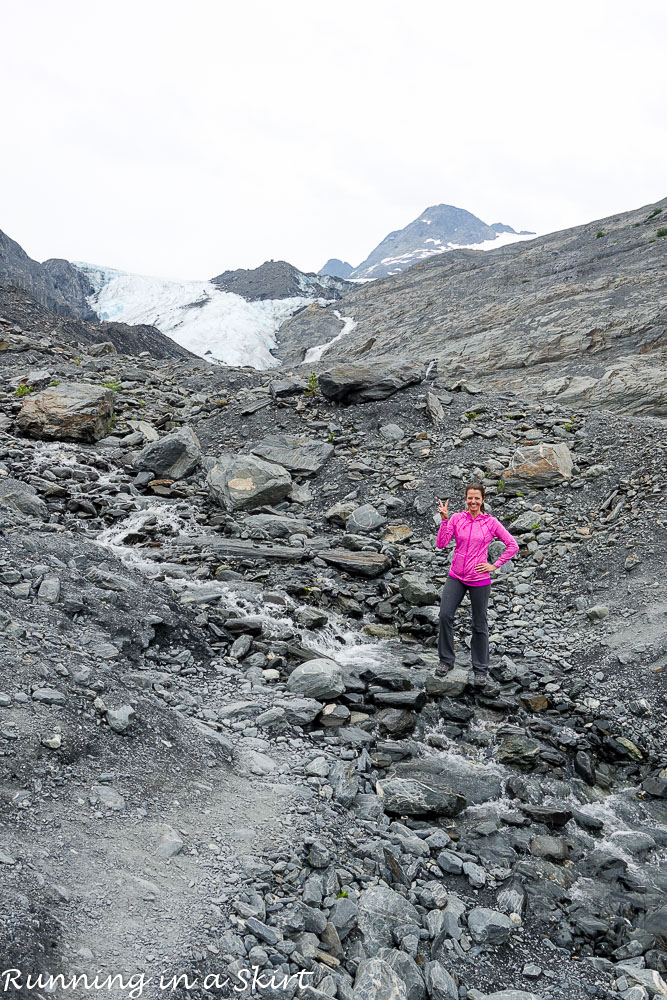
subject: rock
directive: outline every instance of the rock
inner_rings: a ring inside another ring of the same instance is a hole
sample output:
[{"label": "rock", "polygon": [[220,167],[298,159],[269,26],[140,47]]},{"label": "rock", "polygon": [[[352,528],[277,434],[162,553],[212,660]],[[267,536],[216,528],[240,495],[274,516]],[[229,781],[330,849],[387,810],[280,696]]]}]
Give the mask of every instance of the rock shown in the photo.
[{"label": "rock", "polygon": [[254,917],[249,917],[246,921],[246,928],[259,939],[272,946],[276,945],[279,939],[275,929],[271,927]]},{"label": "rock", "polygon": [[125,800],[121,794],[108,785],[93,785],[91,789],[91,799],[93,804],[98,803],[106,807],[115,811],[119,811],[125,808]]},{"label": "rock", "polygon": [[538,742],[528,737],[518,735],[506,738],[501,744],[497,752],[497,758],[500,763],[526,770],[531,770],[536,766],[542,747]]},{"label": "rock", "polygon": [[305,380],[294,377],[287,377],[282,379],[274,379],[269,384],[269,391],[274,399],[284,398],[295,395],[301,395],[309,388]]},{"label": "rock", "polygon": [[380,426],[379,430],[382,437],[386,440],[392,442],[396,442],[402,440],[405,436],[405,431],[398,425],[394,423],[389,423]]},{"label": "rock", "polygon": [[396,891],[384,886],[373,886],[362,891],[358,901],[358,925],[363,935],[364,948],[370,956],[376,955],[380,948],[394,948],[394,930],[406,924],[415,924],[419,926],[421,922],[417,911],[411,903]]},{"label": "rock", "polygon": [[45,520],[48,515],[48,510],[45,502],[39,497],[33,486],[8,476],[0,478],[0,507],[5,506],[27,516]]},{"label": "rock", "polygon": [[322,726],[329,728],[345,725],[350,720],[350,711],[345,705],[330,703],[324,707],[319,717],[319,721]]},{"label": "rock", "polygon": [[353,575],[371,578],[377,577],[388,569],[390,565],[388,557],[380,553],[367,551],[355,552],[344,549],[331,549],[318,552],[321,559],[337,568]]},{"label": "rock", "polygon": [[369,533],[386,524],[386,517],[378,513],[376,509],[370,504],[365,504],[356,508],[347,519],[346,524],[346,532],[354,534],[364,534]]},{"label": "rock", "polygon": [[406,572],[401,575],[398,582],[400,594],[411,604],[419,606],[435,604],[439,603],[440,599],[440,594],[438,589],[434,586],[426,575],[414,572]]},{"label": "rock", "polygon": [[348,897],[341,897],[336,899],[330,911],[329,918],[336,929],[341,941],[345,939],[352,929],[357,925],[358,915],[358,907],[356,903]]},{"label": "rock", "polygon": [[444,675],[430,675],[426,678],[425,687],[428,694],[445,697],[456,697],[462,694],[468,685],[469,677],[468,671],[461,668],[456,667]]},{"label": "rock", "polygon": [[406,988],[407,1000],[426,1000],[426,990],[423,976],[418,965],[413,958],[404,951],[393,948],[381,948],[376,957],[387,963],[395,972],[403,982]]},{"label": "rock", "polygon": [[61,586],[60,579],[56,577],[45,577],[39,587],[37,594],[38,599],[50,604],[57,604],[60,598]]},{"label": "rock", "polygon": [[281,466],[267,462],[253,455],[222,455],[208,473],[207,480],[211,495],[229,511],[251,510],[261,506],[278,503],[285,498],[290,491],[292,482],[289,472]]},{"label": "rock", "polygon": [[55,387],[50,387],[39,393],[25,397],[17,421],[17,426],[22,433],[32,437],[50,440],[69,439],[87,441],[97,441],[109,434],[113,412],[113,393],[110,389],[82,383],[63,383]]},{"label": "rock", "polygon": [[489,994],[485,994],[483,1000],[543,1000],[543,998],[531,992],[521,990],[507,989]]},{"label": "rock", "polygon": [[562,838],[546,835],[539,835],[531,839],[530,846],[530,853],[534,856],[558,862],[566,860],[569,854],[569,849],[568,842]]},{"label": "rock", "polygon": [[406,815],[421,815],[431,813],[447,816],[458,815],[466,806],[466,799],[461,795],[452,791],[445,771],[440,763],[428,759],[396,764],[386,777],[376,782],[376,792],[382,798],[385,811],[393,814]]},{"label": "rock", "polygon": [[345,527],[346,521],[353,511],[357,509],[359,505],[354,501],[342,501],[335,504],[325,511],[324,518],[341,527]]},{"label": "rock", "polygon": [[184,845],[184,841],[174,828],[168,826],[165,831],[158,845],[156,852],[158,856],[164,859],[168,859],[180,853]]},{"label": "rock", "polygon": [[433,424],[441,423],[445,415],[444,409],[440,400],[433,392],[428,391],[425,397],[426,407]]},{"label": "rock", "polygon": [[66,698],[64,694],[58,690],[47,687],[35,689],[32,693],[33,700],[47,704],[61,704],[65,702]]},{"label": "rock", "polygon": [[635,983],[644,987],[650,997],[658,997],[667,996],[667,984],[660,974],[656,971],[652,969],[643,969],[626,963],[622,963],[615,966],[615,973],[621,974],[627,978],[631,983]]},{"label": "rock", "polygon": [[311,526],[305,521],[291,517],[268,514],[247,515],[243,523],[244,527],[250,532],[258,530],[269,535],[270,538],[284,538],[296,534],[304,534],[310,536],[313,532]]},{"label": "rock", "polygon": [[561,442],[556,444],[542,444],[518,448],[513,455],[509,469],[500,475],[507,489],[519,489],[523,487],[540,488],[555,486],[571,478],[573,462],[569,449],[565,443]]},{"label": "rock", "polygon": [[494,945],[506,943],[515,926],[510,918],[496,910],[484,907],[476,907],[469,911],[467,918],[468,926],[474,941],[478,944],[487,944]]},{"label": "rock", "polygon": [[343,761],[337,761],[330,767],[328,775],[328,780],[333,790],[334,798],[348,809],[355,800],[359,787],[359,777],[353,764],[349,764]]},{"label": "rock", "polygon": [[310,724],[317,716],[321,712],[322,706],[320,702],[312,698],[296,698],[276,700],[275,706],[283,710],[288,723],[295,726],[304,726]]},{"label": "rock", "polygon": [[407,1000],[406,986],[389,964],[381,959],[376,957],[360,962],[355,981],[352,1000]]},{"label": "rock", "polygon": [[151,471],[155,477],[179,480],[192,474],[200,463],[201,457],[201,450],[198,439],[191,427],[185,425],[157,440],[146,445],[138,454],[134,464],[137,469]]},{"label": "rock", "polygon": [[130,705],[123,705],[116,709],[107,710],[106,715],[107,722],[112,730],[119,734],[126,734],[131,728],[136,715],[135,711]]},{"label": "rock", "polygon": [[299,666],[290,674],[287,684],[287,689],[296,694],[322,701],[338,697],[345,689],[342,670],[337,664],[330,660],[322,658],[307,661]]},{"label": "rock", "polygon": [[609,606],[601,604],[599,605],[592,606],[585,610],[587,617],[592,620],[603,620],[609,613]]},{"label": "rock", "polygon": [[330,443],[304,437],[285,437],[277,435],[272,435],[266,437],[252,449],[252,453],[272,463],[282,466],[290,472],[305,475],[319,472],[334,452],[334,446]]},{"label": "rock", "polygon": [[370,364],[340,364],[333,367],[319,375],[319,387],[325,398],[347,404],[368,402],[385,399],[398,391],[423,380],[425,373],[424,365],[407,361]]},{"label": "rock", "polygon": [[451,975],[439,961],[429,961],[426,965],[425,973],[426,983],[430,1000],[458,1000],[459,995],[458,988],[455,981]]}]

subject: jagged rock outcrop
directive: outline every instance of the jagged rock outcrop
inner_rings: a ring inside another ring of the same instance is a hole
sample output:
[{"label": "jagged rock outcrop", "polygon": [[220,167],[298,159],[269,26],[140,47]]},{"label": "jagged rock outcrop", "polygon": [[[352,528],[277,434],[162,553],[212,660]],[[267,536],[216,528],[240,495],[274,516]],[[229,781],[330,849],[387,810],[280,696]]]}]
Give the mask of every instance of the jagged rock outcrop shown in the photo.
[{"label": "jagged rock outcrop", "polygon": [[97,319],[87,301],[87,297],[93,292],[87,277],[75,266],[63,259],[52,259],[39,263],[28,256],[19,244],[0,231],[0,285],[12,285],[25,290],[38,302],[58,315],[92,321]]},{"label": "jagged rock outcrop", "polygon": [[268,261],[253,269],[238,269],[223,272],[210,280],[224,291],[235,293],[250,301],[269,299],[277,299],[306,296],[306,297],[338,300],[344,292],[352,286],[341,278],[327,274],[304,273],[286,261]]}]

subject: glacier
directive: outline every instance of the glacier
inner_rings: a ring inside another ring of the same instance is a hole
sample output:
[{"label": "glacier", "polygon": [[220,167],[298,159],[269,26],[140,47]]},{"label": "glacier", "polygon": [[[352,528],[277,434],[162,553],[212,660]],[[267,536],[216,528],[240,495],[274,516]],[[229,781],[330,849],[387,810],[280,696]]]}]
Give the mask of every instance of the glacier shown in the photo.
[{"label": "glacier", "polygon": [[276,347],[275,334],[283,321],[303,307],[315,303],[326,305],[329,300],[304,296],[250,302],[235,293],[223,291],[210,281],[168,279],[135,274],[111,268],[77,262],[76,266],[85,273],[94,291],[87,301],[100,319],[126,323],[152,325],[190,351],[210,362],[239,367],[248,366],[262,370],[277,366],[281,362],[271,353]]}]

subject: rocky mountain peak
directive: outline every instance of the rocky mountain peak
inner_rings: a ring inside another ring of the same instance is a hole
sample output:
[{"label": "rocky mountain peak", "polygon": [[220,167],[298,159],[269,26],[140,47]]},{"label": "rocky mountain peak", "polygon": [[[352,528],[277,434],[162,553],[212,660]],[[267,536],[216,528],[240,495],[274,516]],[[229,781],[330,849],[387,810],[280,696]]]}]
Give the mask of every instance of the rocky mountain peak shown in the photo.
[{"label": "rocky mountain peak", "polygon": [[12,285],[26,290],[38,302],[58,315],[93,321],[97,318],[86,299],[92,292],[92,288],[85,275],[67,260],[56,258],[40,263],[32,259],[19,244],[0,230],[0,285]]},{"label": "rocky mountain peak", "polygon": [[330,274],[322,274],[306,273],[285,261],[270,260],[253,269],[238,269],[225,271],[210,280],[223,291],[235,293],[250,301],[308,296],[313,298],[338,299],[350,286],[338,277]]}]

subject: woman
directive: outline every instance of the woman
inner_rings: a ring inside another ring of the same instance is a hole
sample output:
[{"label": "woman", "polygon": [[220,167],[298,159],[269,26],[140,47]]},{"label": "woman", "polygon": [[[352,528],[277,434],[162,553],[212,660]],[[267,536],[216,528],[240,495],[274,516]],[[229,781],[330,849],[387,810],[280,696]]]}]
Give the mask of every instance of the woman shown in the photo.
[{"label": "woman", "polygon": [[[467,590],[472,608],[472,636],[471,651],[475,687],[484,687],[489,665],[487,610],[490,591],[491,575],[518,552],[517,542],[497,519],[486,513],[484,504],[485,490],[479,483],[472,483],[465,488],[466,511],[448,517],[448,499],[444,504],[438,499],[441,522],[436,541],[437,547],[443,549],[454,537],[455,541],[454,554],[441,599],[439,639],[438,643],[439,663],[438,674],[453,669],[455,656],[454,651],[453,622],[455,614]],[[496,537],[506,545],[506,549],[493,565],[487,561],[487,548]]]}]

